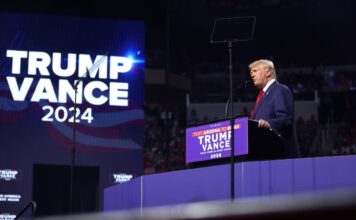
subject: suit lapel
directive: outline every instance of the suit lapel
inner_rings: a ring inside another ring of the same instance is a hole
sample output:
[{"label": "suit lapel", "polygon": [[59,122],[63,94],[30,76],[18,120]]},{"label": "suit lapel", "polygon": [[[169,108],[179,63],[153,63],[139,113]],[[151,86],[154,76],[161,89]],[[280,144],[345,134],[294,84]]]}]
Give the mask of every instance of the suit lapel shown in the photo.
[{"label": "suit lapel", "polygon": [[263,104],[263,103],[268,97],[270,93],[277,84],[278,82],[276,81],[272,83],[267,90],[263,95],[261,99],[256,107],[256,109],[254,115],[254,116],[257,115],[258,112],[260,108]]}]

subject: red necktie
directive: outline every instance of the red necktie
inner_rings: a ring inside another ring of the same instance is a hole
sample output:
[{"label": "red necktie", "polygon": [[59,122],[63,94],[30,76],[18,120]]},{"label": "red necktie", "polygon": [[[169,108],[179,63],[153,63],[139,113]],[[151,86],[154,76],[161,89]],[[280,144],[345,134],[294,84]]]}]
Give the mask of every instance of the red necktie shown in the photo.
[{"label": "red necktie", "polygon": [[264,93],[263,89],[262,91],[261,89],[258,95],[253,109],[251,113],[251,120],[253,118],[256,108],[258,104]]}]

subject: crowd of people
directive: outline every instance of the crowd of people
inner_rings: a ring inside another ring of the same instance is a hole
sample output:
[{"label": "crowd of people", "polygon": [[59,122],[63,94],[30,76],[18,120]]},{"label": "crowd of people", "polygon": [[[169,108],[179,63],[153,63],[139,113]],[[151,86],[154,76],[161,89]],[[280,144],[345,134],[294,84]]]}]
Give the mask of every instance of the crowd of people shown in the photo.
[{"label": "crowd of people", "polygon": [[[331,68],[319,66],[314,68],[294,68],[281,70],[278,76],[278,80],[286,84],[292,91],[296,100],[304,100],[308,99],[304,94],[313,94],[308,98],[315,99],[314,92],[318,91],[319,98],[318,103],[319,108],[317,117],[313,115],[309,118],[296,118],[296,128],[300,149],[301,156],[306,157],[334,155],[356,154],[356,123],[354,119],[356,114],[356,108],[354,99],[355,95],[356,81],[355,67],[344,68],[332,70]],[[186,109],[179,110],[165,108],[158,104],[146,104],[145,109],[145,173],[151,173],[182,169],[186,168],[185,161],[185,129],[187,125],[212,120],[195,112],[189,112],[188,117],[185,116]],[[202,92],[207,85],[202,79],[200,87],[198,83],[194,88],[195,94]],[[205,69],[209,74],[204,75],[207,77],[214,76],[214,66],[211,66],[211,70],[207,71],[208,65],[200,65],[201,69]],[[256,96],[252,95],[238,101],[253,101]],[[199,102],[199,96],[195,96],[194,102]],[[226,93],[221,100],[226,102]],[[244,93],[254,94],[250,91],[244,91]],[[217,95],[220,90],[215,90]],[[211,80],[218,83],[218,80]],[[200,74],[195,74],[196,78]],[[200,99],[202,103],[205,99]]]},{"label": "crowd of people", "polygon": [[342,122],[336,126],[336,138],[334,143],[334,147],[331,151],[331,155],[343,155],[356,154],[356,123],[350,124],[351,123]]},{"label": "crowd of people", "polygon": [[158,104],[145,104],[145,133],[144,156],[144,170],[145,174],[184,169],[185,167],[185,125],[182,124],[182,120],[185,120],[185,116],[182,111],[175,109],[172,110],[165,108]]},{"label": "crowd of people", "polygon": [[306,157],[311,156],[314,154],[313,149],[315,149],[316,148],[312,146],[318,143],[314,143],[319,139],[317,139],[318,131],[318,123],[316,120],[314,115],[312,115],[308,120],[304,120],[301,116],[296,121],[296,129],[299,143],[300,147],[300,152],[302,157]]}]

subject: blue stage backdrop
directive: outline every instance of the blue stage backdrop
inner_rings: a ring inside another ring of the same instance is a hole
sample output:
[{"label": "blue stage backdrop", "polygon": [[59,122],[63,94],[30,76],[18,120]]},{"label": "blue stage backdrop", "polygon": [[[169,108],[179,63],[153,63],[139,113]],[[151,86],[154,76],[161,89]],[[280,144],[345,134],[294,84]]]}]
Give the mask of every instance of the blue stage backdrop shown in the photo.
[{"label": "blue stage backdrop", "polygon": [[0,215],[10,217],[32,200],[34,165],[70,165],[72,158],[75,83],[77,80],[76,143],[76,166],[99,167],[99,192],[101,197],[104,188],[113,184],[120,179],[142,174],[143,170],[144,112],[143,108],[144,92],[144,23],[140,21],[132,21],[86,18],[20,14],[0,13],[0,144]]}]

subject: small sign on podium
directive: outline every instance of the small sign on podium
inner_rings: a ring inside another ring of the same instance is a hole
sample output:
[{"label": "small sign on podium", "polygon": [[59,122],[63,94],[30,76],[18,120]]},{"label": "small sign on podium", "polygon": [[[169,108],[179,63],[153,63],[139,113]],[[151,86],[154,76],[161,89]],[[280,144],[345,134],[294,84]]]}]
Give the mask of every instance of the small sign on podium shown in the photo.
[{"label": "small sign on podium", "polygon": [[[226,119],[227,120],[217,121],[212,123],[200,125],[192,127],[188,127],[186,130],[186,162],[187,164],[195,162],[199,162],[230,157],[231,146],[230,145],[231,131],[230,120]],[[236,117],[234,125],[235,149],[234,156],[247,155],[248,153],[248,117],[242,117],[237,119]]]}]

